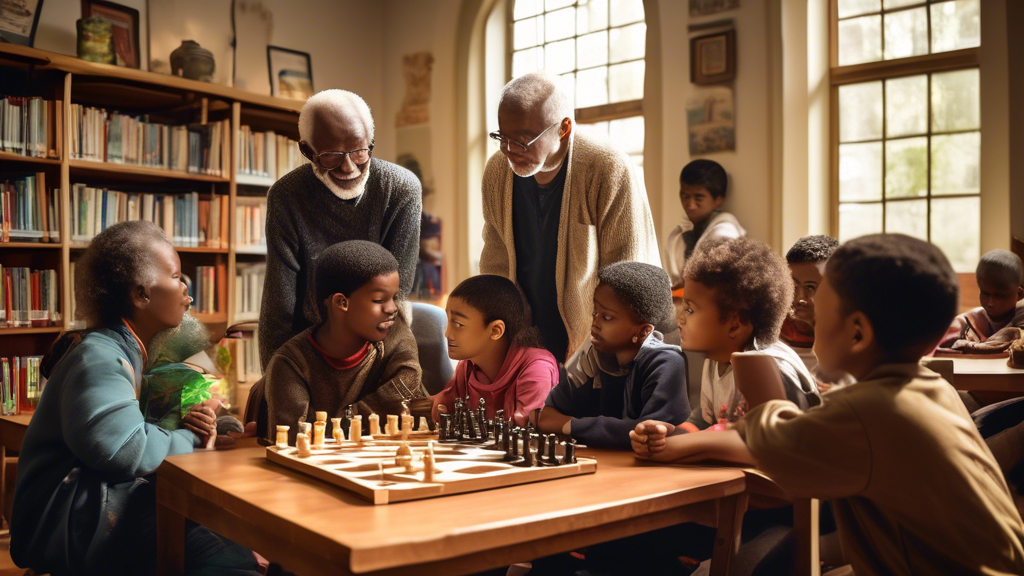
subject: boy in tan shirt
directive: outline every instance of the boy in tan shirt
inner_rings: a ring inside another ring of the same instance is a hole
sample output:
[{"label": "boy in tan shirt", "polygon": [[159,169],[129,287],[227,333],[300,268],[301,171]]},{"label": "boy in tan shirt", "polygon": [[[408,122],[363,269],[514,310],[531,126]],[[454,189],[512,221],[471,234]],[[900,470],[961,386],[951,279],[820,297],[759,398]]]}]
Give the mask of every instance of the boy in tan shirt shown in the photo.
[{"label": "boy in tan shirt", "polygon": [[770,400],[751,410],[731,429],[666,437],[660,423],[642,423],[630,434],[637,457],[661,461],[728,460],[756,464],[793,497],[832,499],[844,553],[857,575],[1024,574],[1024,526],[999,469],[952,386],[917,362],[934,347],[957,311],[958,281],[945,256],[933,245],[902,235],[871,235],[847,242],[830,257],[817,297],[814,351],[825,374],[850,373],[859,382],[824,396],[822,405],[803,412],[786,400]]}]

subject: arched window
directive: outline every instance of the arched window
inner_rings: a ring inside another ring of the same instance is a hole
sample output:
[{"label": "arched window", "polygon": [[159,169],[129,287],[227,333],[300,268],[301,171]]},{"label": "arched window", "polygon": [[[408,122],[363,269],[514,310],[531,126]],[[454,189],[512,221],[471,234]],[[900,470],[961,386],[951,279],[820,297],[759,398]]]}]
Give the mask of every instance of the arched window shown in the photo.
[{"label": "arched window", "polygon": [[638,176],[643,179],[644,133],[643,101],[644,93],[646,28],[643,0],[512,0],[510,9],[511,33],[508,41],[511,78],[543,69],[562,78],[563,87],[576,109],[576,123],[582,130],[600,133],[629,154],[638,167]]}]

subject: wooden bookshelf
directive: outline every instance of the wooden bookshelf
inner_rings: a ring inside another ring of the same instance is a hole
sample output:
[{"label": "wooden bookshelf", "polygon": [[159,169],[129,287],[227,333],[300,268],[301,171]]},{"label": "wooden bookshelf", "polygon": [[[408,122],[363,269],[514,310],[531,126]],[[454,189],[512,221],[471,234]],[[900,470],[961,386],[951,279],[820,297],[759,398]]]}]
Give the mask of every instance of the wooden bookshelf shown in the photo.
[{"label": "wooden bookshelf", "polygon": [[[176,194],[189,187],[203,196],[228,196],[228,245],[220,247],[177,247],[186,274],[193,275],[195,266],[214,266],[227,276],[217,290],[217,313],[195,313],[195,317],[209,326],[212,337],[218,340],[226,327],[240,321],[256,319],[252,312],[235,318],[235,286],[237,256],[241,255],[244,262],[259,262],[266,254],[265,246],[236,246],[236,213],[238,186],[244,186],[246,198],[255,193],[264,195],[275,180],[264,177],[237,174],[239,127],[243,123],[261,131],[274,131],[297,141],[297,121],[303,102],[254,94],[233,88],[133,69],[82,61],[77,58],[4,42],[0,47],[0,68],[19,71],[43,89],[27,95],[62,101],[58,158],[38,158],[0,151],[0,175],[47,170],[46,188],[60,188],[61,243],[0,242],[0,263],[45,262],[47,268],[56,268],[60,289],[61,325],[43,328],[0,328],[0,356],[43,354],[50,339],[43,335],[55,334],[72,327],[70,268],[89,244],[71,241],[71,186],[77,183],[116,190],[126,187],[141,193]],[[230,142],[223,177],[150,167],[70,158],[71,104],[82,104],[133,115],[149,114],[157,122],[172,124],[193,124],[229,120]]]}]

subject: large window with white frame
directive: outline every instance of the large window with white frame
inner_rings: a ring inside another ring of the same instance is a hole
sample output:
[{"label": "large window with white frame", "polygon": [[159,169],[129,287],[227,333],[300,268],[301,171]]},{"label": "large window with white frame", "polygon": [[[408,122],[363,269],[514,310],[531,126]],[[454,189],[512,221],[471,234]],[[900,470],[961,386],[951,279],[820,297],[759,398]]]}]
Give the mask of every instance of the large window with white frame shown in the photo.
[{"label": "large window with white frame", "polygon": [[978,56],[981,0],[832,0],[831,78],[833,111],[833,229],[841,241],[868,233],[900,232],[928,240],[941,248],[959,272],[972,271],[980,255],[980,149],[981,139]]},{"label": "large window with white frame", "polygon": [[624,150],[638,166],[638,176],[642,178],[644,150],[644,121],[642,104],[644,93],[646,35],[645,13],[642,0],[512,0],[510,10],[510,69],[512,78],[543,69],[558,76],[576,111],[576,121],[581,130],[602,135]]}]

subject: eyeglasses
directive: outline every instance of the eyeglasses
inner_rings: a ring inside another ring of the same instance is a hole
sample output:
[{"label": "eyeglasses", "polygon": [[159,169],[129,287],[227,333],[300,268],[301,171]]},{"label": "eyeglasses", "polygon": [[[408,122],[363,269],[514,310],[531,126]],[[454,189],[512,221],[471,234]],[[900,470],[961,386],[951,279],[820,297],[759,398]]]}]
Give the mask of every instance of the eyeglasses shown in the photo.
[{"label": "eyeglasses", "polygon": [[346,152],[338,151],[324,151],[314,156],[311,160],[325,171],[331,171],[340,167],[344,162],[346,156],[349,156],[354,164],[363,164],[368,161],[372,153],[374,146],[372,143],[368,148],[360,149]]},{"label": "eyeglasses", "polygon": [[525,153],[535,143],[549,130],[557,125],[561,124],[561,120],[544,129],[540,134],[528,143],[524,143],[510,139],[502,135],[499,131],[491,132],[488,137],[499,142],[499,144],[507,148],[511,148],[514,144],[516,152],[517,151]]}]

